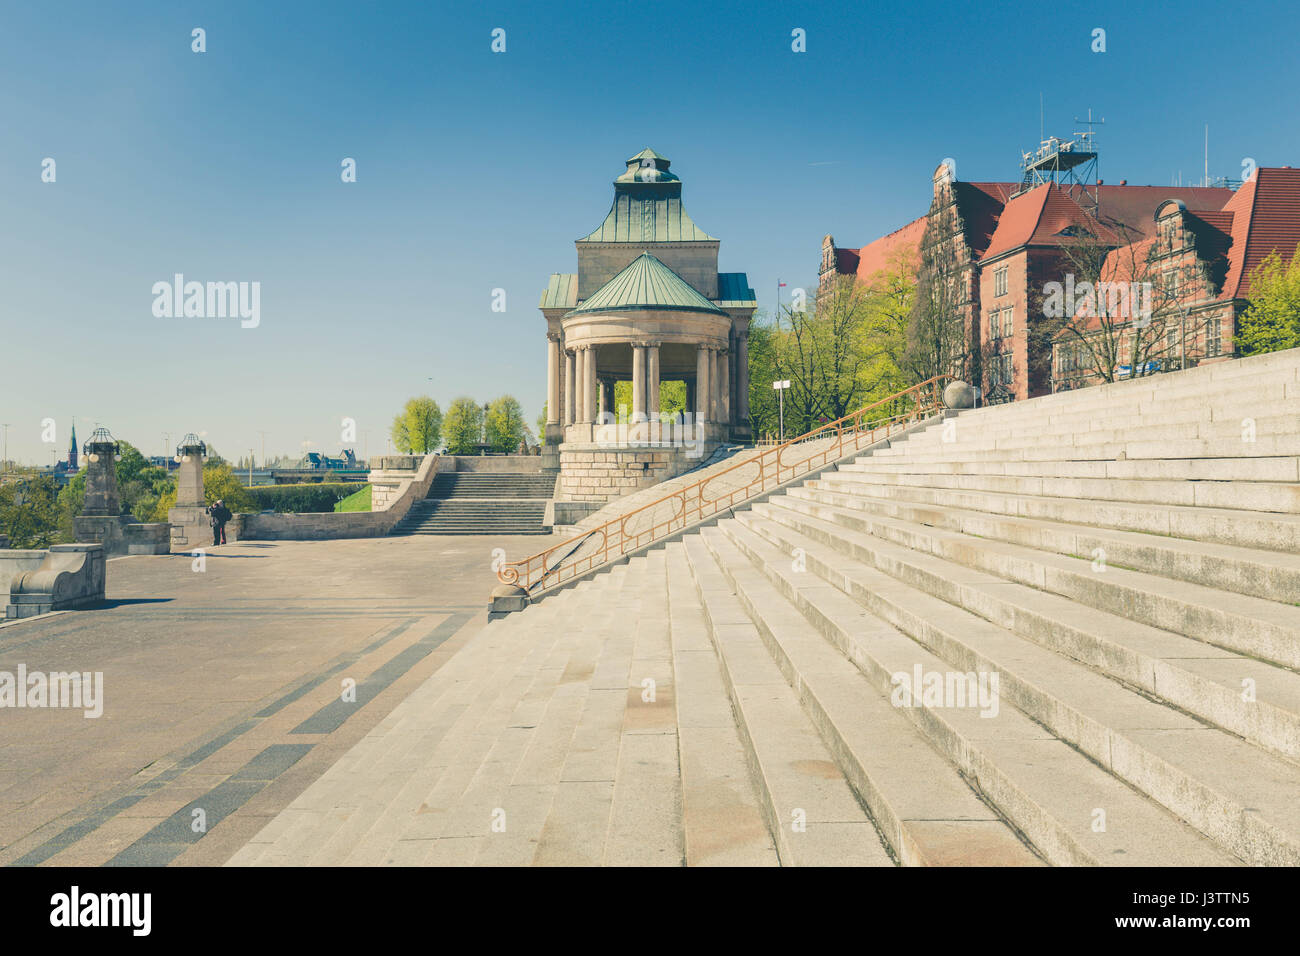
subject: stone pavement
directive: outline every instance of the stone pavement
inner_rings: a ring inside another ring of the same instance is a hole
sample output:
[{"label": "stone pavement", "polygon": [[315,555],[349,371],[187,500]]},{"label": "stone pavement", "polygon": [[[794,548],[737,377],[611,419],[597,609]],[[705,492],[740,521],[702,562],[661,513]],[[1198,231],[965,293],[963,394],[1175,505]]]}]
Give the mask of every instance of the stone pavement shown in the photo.
[{"label": "stone pavement", "polygon": [[[0,864],[211,864],[222,863],[436,670],[485,623],[493,547],[503,547],[511,557],[527,553],[536,538],[419,537],[306,542],[246,542],[210,549],[201,573],[188,555],[124,557],[108,564],[108,606],[0,626],[0,672],[103,672],[103,716],[88,719],[81,709],[0,708]],[[355,701],[343,701],[345,680],[355,681]]]}]

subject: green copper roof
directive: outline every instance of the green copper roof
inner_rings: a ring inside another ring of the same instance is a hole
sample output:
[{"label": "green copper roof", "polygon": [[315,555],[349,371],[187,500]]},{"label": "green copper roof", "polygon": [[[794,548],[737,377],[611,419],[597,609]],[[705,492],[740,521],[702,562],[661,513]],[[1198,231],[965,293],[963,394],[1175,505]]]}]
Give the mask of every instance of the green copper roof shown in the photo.
[{"label": "green copper roof", "polygon": [[669,171],[670,160],[647,148],[626,161],[627,170],[614,181],[615,197],[610,210],[601,226],[577,242],[647,242],[718,241],[695,225],[682,204],[680,179]]},{"label": "green copper roof", "polygon": [[538,306],[543,309],[552,308],[560,308],[571,309],[577,304],[577,274],[551,274],[547,289],[543,293]]},{"label": "green copper roof", "polygon": [[720,306],[740,308],[752,306],[756,306],[757,302],[753,289],[749,287],[746,273],[718,273],[718,296],[714,303]]},{"label": "green copper roof", "polygon": [[718,241],[697,227],[684,208],[680,196],[645,194],[616,193],[613,205],[601,226],[577,242],[647,242]]},{"label": "green copper roof", "polygon": [[570,315],[639,309],[674,310],[726,314],[653,255],[644,252],[573,311]]},{"label": "green copper roof", "polygon": [[680,182],[679,178],[669,171],[670,160],[647,147],[626,161],[627,170],[616,178],[615,183],[655,183]]}]

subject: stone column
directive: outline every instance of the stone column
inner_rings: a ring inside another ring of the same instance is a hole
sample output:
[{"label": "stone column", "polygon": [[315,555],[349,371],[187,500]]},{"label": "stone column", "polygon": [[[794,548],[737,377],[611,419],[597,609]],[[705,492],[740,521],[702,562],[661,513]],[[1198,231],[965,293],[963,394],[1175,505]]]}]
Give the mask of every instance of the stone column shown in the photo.
[{"label": "stone column", "polygon": [[564,384],[565,390],[564,413],[563,421],[565,425],[572,425],[577,421],[575,404],[577,395],[576,382],[577,377],[576,368],[576,357],[573,351],[565,350],[565,379]]},{"label": "stone column", "polygon": [[660,402],[660,342],[650,342],[647,349],[647,383],[648,387],[647,400],[647,415],[653,421],[658,421],[661,409]]},{"label": "stone column", "polygon": [[116,479],[115,460],[116,444],[109,442],[88,444],[88,460],[82,516],[118,516],[120,512],[120,502]]},{"label": "stone column", "polygon": [[646,421],[646,348],[644,344],[634,344],[633,349],[632,374],[632,422],[636,423]]},{"label": "stone column", "polygon": [[696,414],[695,389],[695,381],[689,378],[685,380],[685,411],[691,414]]},{"label": "stone column", "polygon": [[718,394],[719,404],[718,417],[719,421],[725,424],[731,424],[730,369],[731,353],[729,349],[718,351]]},{"label": "stone column", "polygon": [[583,423],[591,423],[595,421],[596,407],[596,355],[595,346],[582,346],[581,353],[582,368],[581,385],[582,397],[579,403]]},{"label": "stone column", "polygon": [[612,393],[611,382],[605,378],[599,378],[597,384],[598,408],[598,418],[602,418],[608,413],[612,412]]},{"label": "stone column", "polygon": [[697,366],[695,396],[696,411],[697,421],[706,422],[712,421],[712,411],[710,399],[712,392],[712,350],[710,346],[700,345],[697,349]]},{"label": "stone column", "polygon": [[547,362],[548,381],[547,400],[547,426],[558,425],[560,421],[560,349],[558,333],[548,333]]},{"label": "stone column", "polygon": [[736,362],[737,368],[736,385],[737,397],[737,419],[743,424],[747,424],[750,416],[749,397],[748,334],[748,330],[737,334],[737,353]]},{"label": "stone column", "polygon": [[177,473],[177,494],[176,507],[202,507],[206,505],[204,492],[203,471],[204,448],[191,446],[182,446],[181,460]]}]

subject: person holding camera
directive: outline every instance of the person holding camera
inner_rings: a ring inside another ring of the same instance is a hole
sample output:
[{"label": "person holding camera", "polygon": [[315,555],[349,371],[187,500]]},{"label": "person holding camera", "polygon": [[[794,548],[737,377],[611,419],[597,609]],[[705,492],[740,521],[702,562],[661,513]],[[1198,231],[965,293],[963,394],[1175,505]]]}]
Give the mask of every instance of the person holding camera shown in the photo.
[{"label": "person holding camera", "polygon": [[214,504],[205,510],[209,514],[214,538],[213,546],[226,544],[225,525],[233,517],[233,513],[225,506],[222,499],[218,499]]}]

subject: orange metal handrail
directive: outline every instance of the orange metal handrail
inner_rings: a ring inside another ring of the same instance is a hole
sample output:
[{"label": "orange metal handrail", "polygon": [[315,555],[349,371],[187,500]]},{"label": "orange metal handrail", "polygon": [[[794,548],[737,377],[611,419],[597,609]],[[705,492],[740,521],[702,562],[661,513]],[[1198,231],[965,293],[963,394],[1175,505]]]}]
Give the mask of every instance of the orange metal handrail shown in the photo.
[{"label": "orange metal handrail", "polygon": [[[953,376],[941,375],[901,391],[686,486],[525,559],[503,565],[496,575],[503,584],[519,585],[529,592],[543,584],[557,585],[737,505],[814,469],[882,440],[942,408],[942,387]],[[711,483],[737,470],[757,466],[758,476],[744,485],[709,498],[705,492]],[[628,531],[628,521],[669,501],[675,505],[670,515],[639,531]],[[792,462],[788,456],[797,446],[833,437],[834,442]],[[579,548],[599,539],[598,545],[568,564],[563,563]]]}]

